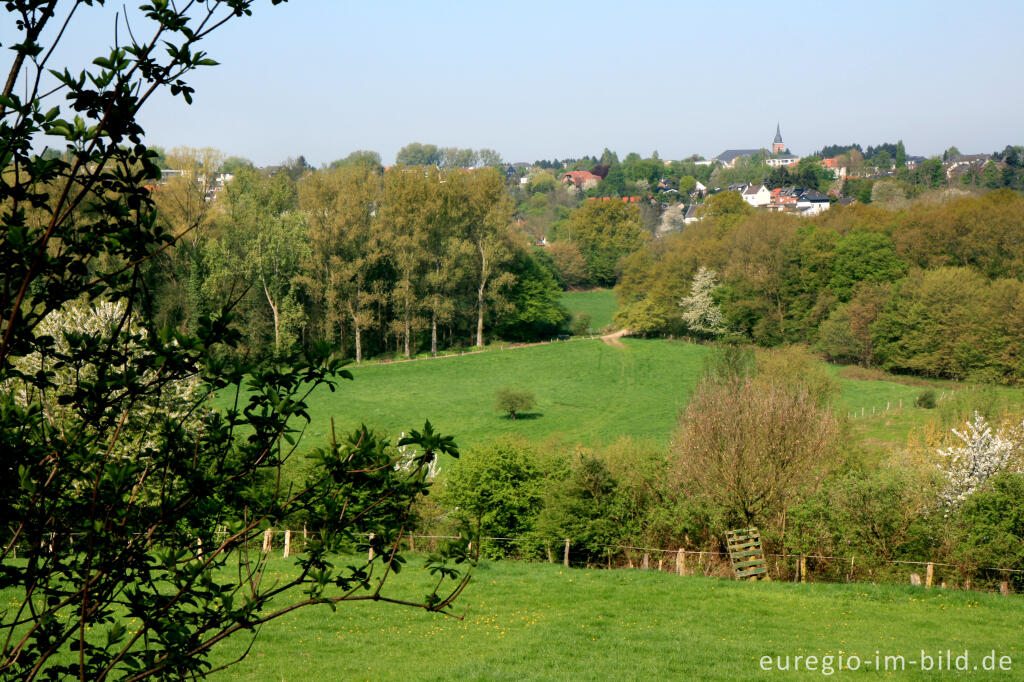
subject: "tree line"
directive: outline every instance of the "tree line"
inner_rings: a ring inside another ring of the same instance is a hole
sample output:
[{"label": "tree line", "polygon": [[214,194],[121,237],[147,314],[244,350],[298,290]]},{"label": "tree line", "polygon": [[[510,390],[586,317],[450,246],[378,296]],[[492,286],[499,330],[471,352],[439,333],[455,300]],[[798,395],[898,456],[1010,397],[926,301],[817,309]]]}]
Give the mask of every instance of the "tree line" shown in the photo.
[{"label": "tree line", "polygon": [[713,295],[725,319],[723,336],[767,346],[798,343],[816,347],[831,359],[904,373],[1015,384],[1024,380],[1022,317],[1024,310],[1024,244],[1019,235],[1024,212],[1024,197],[1006,189],[975,197],[965,197],[942,203],[913,203],[897,211],[866,204],[835,208],[813,220],[753,211],[732,193],[715,194],[705,205],[705,219],[628,255],[619,265],[620,324],[642,334],[701,334],[686,326],[679,303],[691,292],[691,283],[701,266],[715,271],[719,279]]},{"label": "tree line", "polygon": [[230,301],[243,330],[244,346],[251,351],[280,353],[296,344],[306,346],[322,342],[359,361],[372,354],[395,353],[409,357],[425,349],[434,354],[449,346],[484,345],[488,334],[527,339],[555,334],[568,317],[558,301],[560,290],[557,272],[549,260],[534,257],[512,222],[513,205],[502,174],[492,168],[469,171],[400,166],[385,171],[365,155],[331,168],[307,171],[296,180],[287,172],[270,173],[240,166],[215,202],[206,201],[202,170],[216,161],[192,150],[177,150],[172,161],[187,170],[152,191],[160,216],[172,234],[184,235],[177,248],[154,259],[147,271],[148,303],[156,321],[190,329],[204,316]]}]

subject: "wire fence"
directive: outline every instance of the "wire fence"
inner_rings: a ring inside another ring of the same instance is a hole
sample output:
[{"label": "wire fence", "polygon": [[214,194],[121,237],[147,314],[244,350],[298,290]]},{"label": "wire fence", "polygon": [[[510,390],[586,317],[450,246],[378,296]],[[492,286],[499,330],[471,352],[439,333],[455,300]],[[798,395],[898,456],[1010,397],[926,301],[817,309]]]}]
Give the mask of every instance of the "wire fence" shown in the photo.
[{"label": "wire fence", "polygon": [[[964,567],[953,563],[923,560],[880,559],[872,556],[783,553],[764,552],[771,579],[799,582],[818,582],[907,584],[948,589],[998,589],[1005,595],[1024,586],[1024,570],[999,567],[980,567],[966,573]],[[656,570],[684,576],[689,575],[730,578],[734,575],[729,552],[686,548],[665,548],[630,545],[587,545],[584,549],[570,538],[554,541],[537,538],[497,537],[480,537],[478,549],[483,556],[497,556],[561,564],[567,568]],[[286,557],[303,551],[305,544],[314,533],[305,529],[300,531],[269,529],[264,532],[260,549],[265,553],[282,552]],[[462,540],[461,535],[419,534],[405,533],[399,542],[403,549],[415,552],[433,552],[445,541]],[[368,558],[374,557],[371,548]]]}]

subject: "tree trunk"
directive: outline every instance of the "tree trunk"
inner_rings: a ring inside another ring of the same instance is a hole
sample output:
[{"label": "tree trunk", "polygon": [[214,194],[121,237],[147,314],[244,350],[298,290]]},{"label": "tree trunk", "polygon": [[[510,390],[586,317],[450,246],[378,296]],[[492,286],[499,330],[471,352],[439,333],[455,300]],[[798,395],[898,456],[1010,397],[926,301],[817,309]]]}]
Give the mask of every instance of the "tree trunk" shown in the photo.
[{"label": "tree trunk", "polygon": [[354,308],[350,308],[353,322],[353,330],[355,346],[355,350],[356,364],[361,363],[362,359],[361,334],[361,328]]},{"label": "tree trunk", "polygon": [[279,336],[279,313],[278,308],[275,304],[268,289],[265,278],[261,277],[261,279],[267,300],[272,311],[274,323],[274,337],[275,351],[279,349],[279,345],[280,341]]},{"label": "tree trunk", "polygon": [[478,313],[476,337],[476,346],[481,347],[483,346],[483,330],[484,308],[484,283],[482,282],[478,290]]},{"label": "tree trunk", "polygon": [[437,353],[437,318],[436,309],[432,310],[431,323],[431,354],[436,357]]},{"label": "tree trunk", "polygon": [[410,309],[409,299],[407,298],[404,305],[404,354],[407,359],[411,359],[411,332]]},{"label": "tree trunk", "polygon": [[481,270],[480,283],[478,289],[478,313],[476,339],[476,346],[483,347],[484,296],[488,277],[488,270],[486,254],[482,245],[479,245],[479,251],[481,258]]}]

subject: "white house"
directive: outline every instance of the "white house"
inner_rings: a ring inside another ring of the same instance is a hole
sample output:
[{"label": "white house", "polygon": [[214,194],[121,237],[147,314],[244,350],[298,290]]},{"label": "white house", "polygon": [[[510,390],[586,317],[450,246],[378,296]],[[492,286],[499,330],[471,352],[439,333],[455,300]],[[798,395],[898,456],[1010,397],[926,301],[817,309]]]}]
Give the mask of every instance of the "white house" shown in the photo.
[{"label": "white house", "polygon": [[770,191],[762,184],[758,185],[751,184],[745,189],[741,193],[742,198],[749,204],[754,207],[762,207],[766,206],[770,203],[771,195]]},{"label": "white house", "polygon": [[766,159],[765,163],[772,168],[787,167],[798,163],[801,157],[790,154],[781,153],[772,156]]},{"label": "white house", "polygon": [[830,201],[827,196],[815,190],[805,190],[799,197],[796,204],[796,209],[804,216],[813,216],[822,213],[830,208]]}]

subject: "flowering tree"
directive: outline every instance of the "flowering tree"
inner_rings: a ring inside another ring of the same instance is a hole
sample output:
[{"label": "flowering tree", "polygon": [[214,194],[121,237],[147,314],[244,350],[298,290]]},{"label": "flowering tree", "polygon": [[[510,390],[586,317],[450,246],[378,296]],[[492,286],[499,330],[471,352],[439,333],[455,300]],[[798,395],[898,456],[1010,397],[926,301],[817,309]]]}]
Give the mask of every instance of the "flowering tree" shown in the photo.
[{"label": "flowering tree", "polygon": [[947,460],[939,466],[948,482],[940,494],[940,499],[947,508],[957,507],[973,494],[984,486],[989,479],[1004,470],[1024,472],[1024,462],[1021,457],[1024,452],[1024,423],[1007,426],[994,431],[983,416],[976,411],[972,420],[966,423],[966,428],[962,431],[954,429],[953,434],[961,441],[960,445],[938,449],[938,453]]},{"label": "flowering tree", "polygon": [[689,296],[683,298],[679,305],[682,309],[682,318],[687,327],[692,331],[712,335],[716,335],[725,331],[724,319],[720,308],[713,299],[713,292],[717,288],[715,271],[701,266],[693,279]]}]

